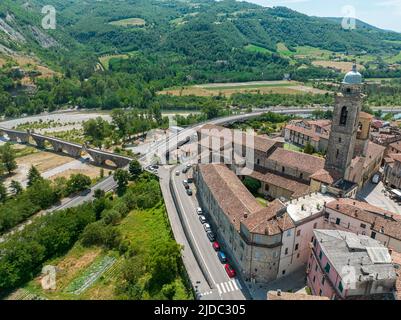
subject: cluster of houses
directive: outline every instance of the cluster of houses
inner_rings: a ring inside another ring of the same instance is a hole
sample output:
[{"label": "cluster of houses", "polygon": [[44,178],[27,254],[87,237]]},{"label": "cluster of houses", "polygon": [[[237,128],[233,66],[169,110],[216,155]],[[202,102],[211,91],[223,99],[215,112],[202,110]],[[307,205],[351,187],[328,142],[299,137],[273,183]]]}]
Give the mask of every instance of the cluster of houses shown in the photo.
[{"label": "cluster of houses", "polygon": [[[242,277],[252,283],[267,283],[303,269],[313,295],[326,299],[398,299],[400,286],[397,252],[401,252],[401,216],[363,202],[355,200],[356,194],[378,170],[386,157],[387,148],[370,140],[372,117],[362,112],[362,77],[355,69],[347,74],[337,95],[332,121],[302,121],[290,123],[286,128],[285,139],[300,145],[310,143],[317,149],[326,150],[326,158],[319,157],[285,149],[283,142],[260,136],[238,133],[223,127],[207,125],[198,130],[198,162],[194,174],[198,197],[201,204],[218,234],[219,239]],[[258,192],[272,200],[267,206],[261,204],[243,183],[246,178],[260,183]],[[269,292],[268,299],[281,300],[294,298],[289,293]],[[394,170],[401,170],[401,153],[397,157],[391,150],[389,154],[394,160]],[[309,300],[311,296],[297,298]]]}]

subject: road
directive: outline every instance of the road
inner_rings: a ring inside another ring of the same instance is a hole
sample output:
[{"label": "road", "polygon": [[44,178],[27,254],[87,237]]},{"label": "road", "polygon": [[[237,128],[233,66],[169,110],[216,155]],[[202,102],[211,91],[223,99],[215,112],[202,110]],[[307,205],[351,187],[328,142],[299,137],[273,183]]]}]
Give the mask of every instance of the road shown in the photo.
[{"label": "road", "polygon": [[10,231],[3,235],[0,239],[0,243],[4,242],[8,237],[16,232],[21,231],[28,225],[32,223],[33,219],[43,216],[51,214],[56,211],[75,207],[80,205],[86,202],[92,201],[94,198],[94,194],[97,189],[100,189],[106,192],[110,191],[116,188],[117,184],[112,176],[103,180],[94,186],[92,188],[90,193],[85,194],[81,193],[81,194],[72,198],[67,198],[63,200],[61,204],[52,207],[45,211],[43,211],[33,216],[29,219],[14,228]]},{"label": "road", "polygon": [[[225,271],[224,266],[219,260],[216,253],[213,248],[200,221],[196,210],[199,206],[194,192],[194,196],[188,196],[182,182],[187,176],[181,173],[178,177],[175,174],[175,170],[182,170],[183,166],[178,166],[176,169],[172,170],[170,179],[171,179],[173,190],[176,196],[177,208],[181,213],[183,226],[187,231],[189,237],[188,241],[191,242],[195,257],[197,257],[205,276],[205,280],[208,281],[209,288],[204,292],[200,292],[202,296],[207,295],[214,299],[225,300],[244,300],[249,295],[245,290],[246,287],[239,278],[230,279]],[[194,185],[191,184],[192,191],[196,191]]]}]

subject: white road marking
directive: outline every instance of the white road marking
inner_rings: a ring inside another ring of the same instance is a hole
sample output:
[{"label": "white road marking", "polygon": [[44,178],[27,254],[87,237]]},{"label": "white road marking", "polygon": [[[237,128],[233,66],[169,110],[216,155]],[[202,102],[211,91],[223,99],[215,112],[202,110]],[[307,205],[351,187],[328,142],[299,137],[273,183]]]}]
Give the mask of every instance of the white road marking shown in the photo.
[{"label": "white road marking", "polygon": [[230,291],[235,291],[234,287],[231,281],[228,283],[229,288],[230,286]]},{"label": "white road marking", "polygon": [[235,290],[239,290],[238,286],[237,285],[236,280],[232,280],[231,282],[233,285],[235,289]]},{"label": "white road marking", "polygon": [[221,286],[223,293],[226,293],[226,289],[223,282],[222,284],[221,282]]},{"label": "white road marking", "polygon": [[242,287],[238,279],[235,279],[235,283],[236,283],[240,290],[242,290]]},{"label": "white road marking", "polygon": [[216,284],[216,285],[220,296],[222,293],[222,291],[219,284]]}]

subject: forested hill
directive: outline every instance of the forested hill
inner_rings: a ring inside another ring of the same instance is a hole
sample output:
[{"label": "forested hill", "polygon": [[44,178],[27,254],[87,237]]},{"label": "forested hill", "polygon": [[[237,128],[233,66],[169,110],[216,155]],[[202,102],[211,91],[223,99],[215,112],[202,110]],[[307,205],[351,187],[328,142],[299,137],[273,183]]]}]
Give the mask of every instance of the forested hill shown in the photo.
[{"label": "forested hill", "polygon": [[[401,48],[397,40],[401,40],[401,34],[380,30],[359,21],[357,30],[348,31],[342,29],[339,19],[309,17],[283,7],[267,8],[245,2],[204,0],[200,1],[132,0],[119,1],[111,0],[98,1],[92,0],[83,1],[77,0],[2,0],[0,6],[1,26],[6,23],[28,41],[28,45],[56,47],[52,38],[46,38],[49,33],[60,45],[73,46],[72,38],[83,44],[88,45],[98,53],[106,53],[116,51],[131,51],[135,50],[168,51],[196,56],[210,53],[216,55],[214,60],[219,60],[219,54],[223,57],[234,48],[242,48],[248,44],[254,44],[275,52],[279,42],[285,43],[289,49],[296,46],[307,45],[337,52],[346,52],[357,53],[363,50],[369,53],[391,52]],[[41,30],[37,31],[40,27],[41,7],[50,4],[57,8],[58,29],[50,32]],[[145,20],[145,25],[122,26],[113,22],[129,18],[137,18]],[[3,43],[10,45],[3,33],[0,38]],[[0,26],[0,34],[4,31]],[[7,20],[7,15],[12,18]]]}]

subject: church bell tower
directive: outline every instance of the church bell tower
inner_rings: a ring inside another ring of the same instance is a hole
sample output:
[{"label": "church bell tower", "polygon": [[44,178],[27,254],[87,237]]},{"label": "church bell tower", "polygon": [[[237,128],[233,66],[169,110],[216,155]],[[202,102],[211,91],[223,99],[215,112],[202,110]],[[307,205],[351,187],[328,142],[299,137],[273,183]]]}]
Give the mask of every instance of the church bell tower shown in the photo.
[{"label": "church bell tower", "polygon": [[346,74],[339,90],[335,97],[335,101],[332,126],[329,141],[325,166],[326,170],[333,170],[341,175],[345,179],[347,179],[354,153],[358,131],[360,123],[360,113],[362,109],[363,95],[362,91],[363,87],[362,75],[358,71],[354,63],[353,70]]}]

